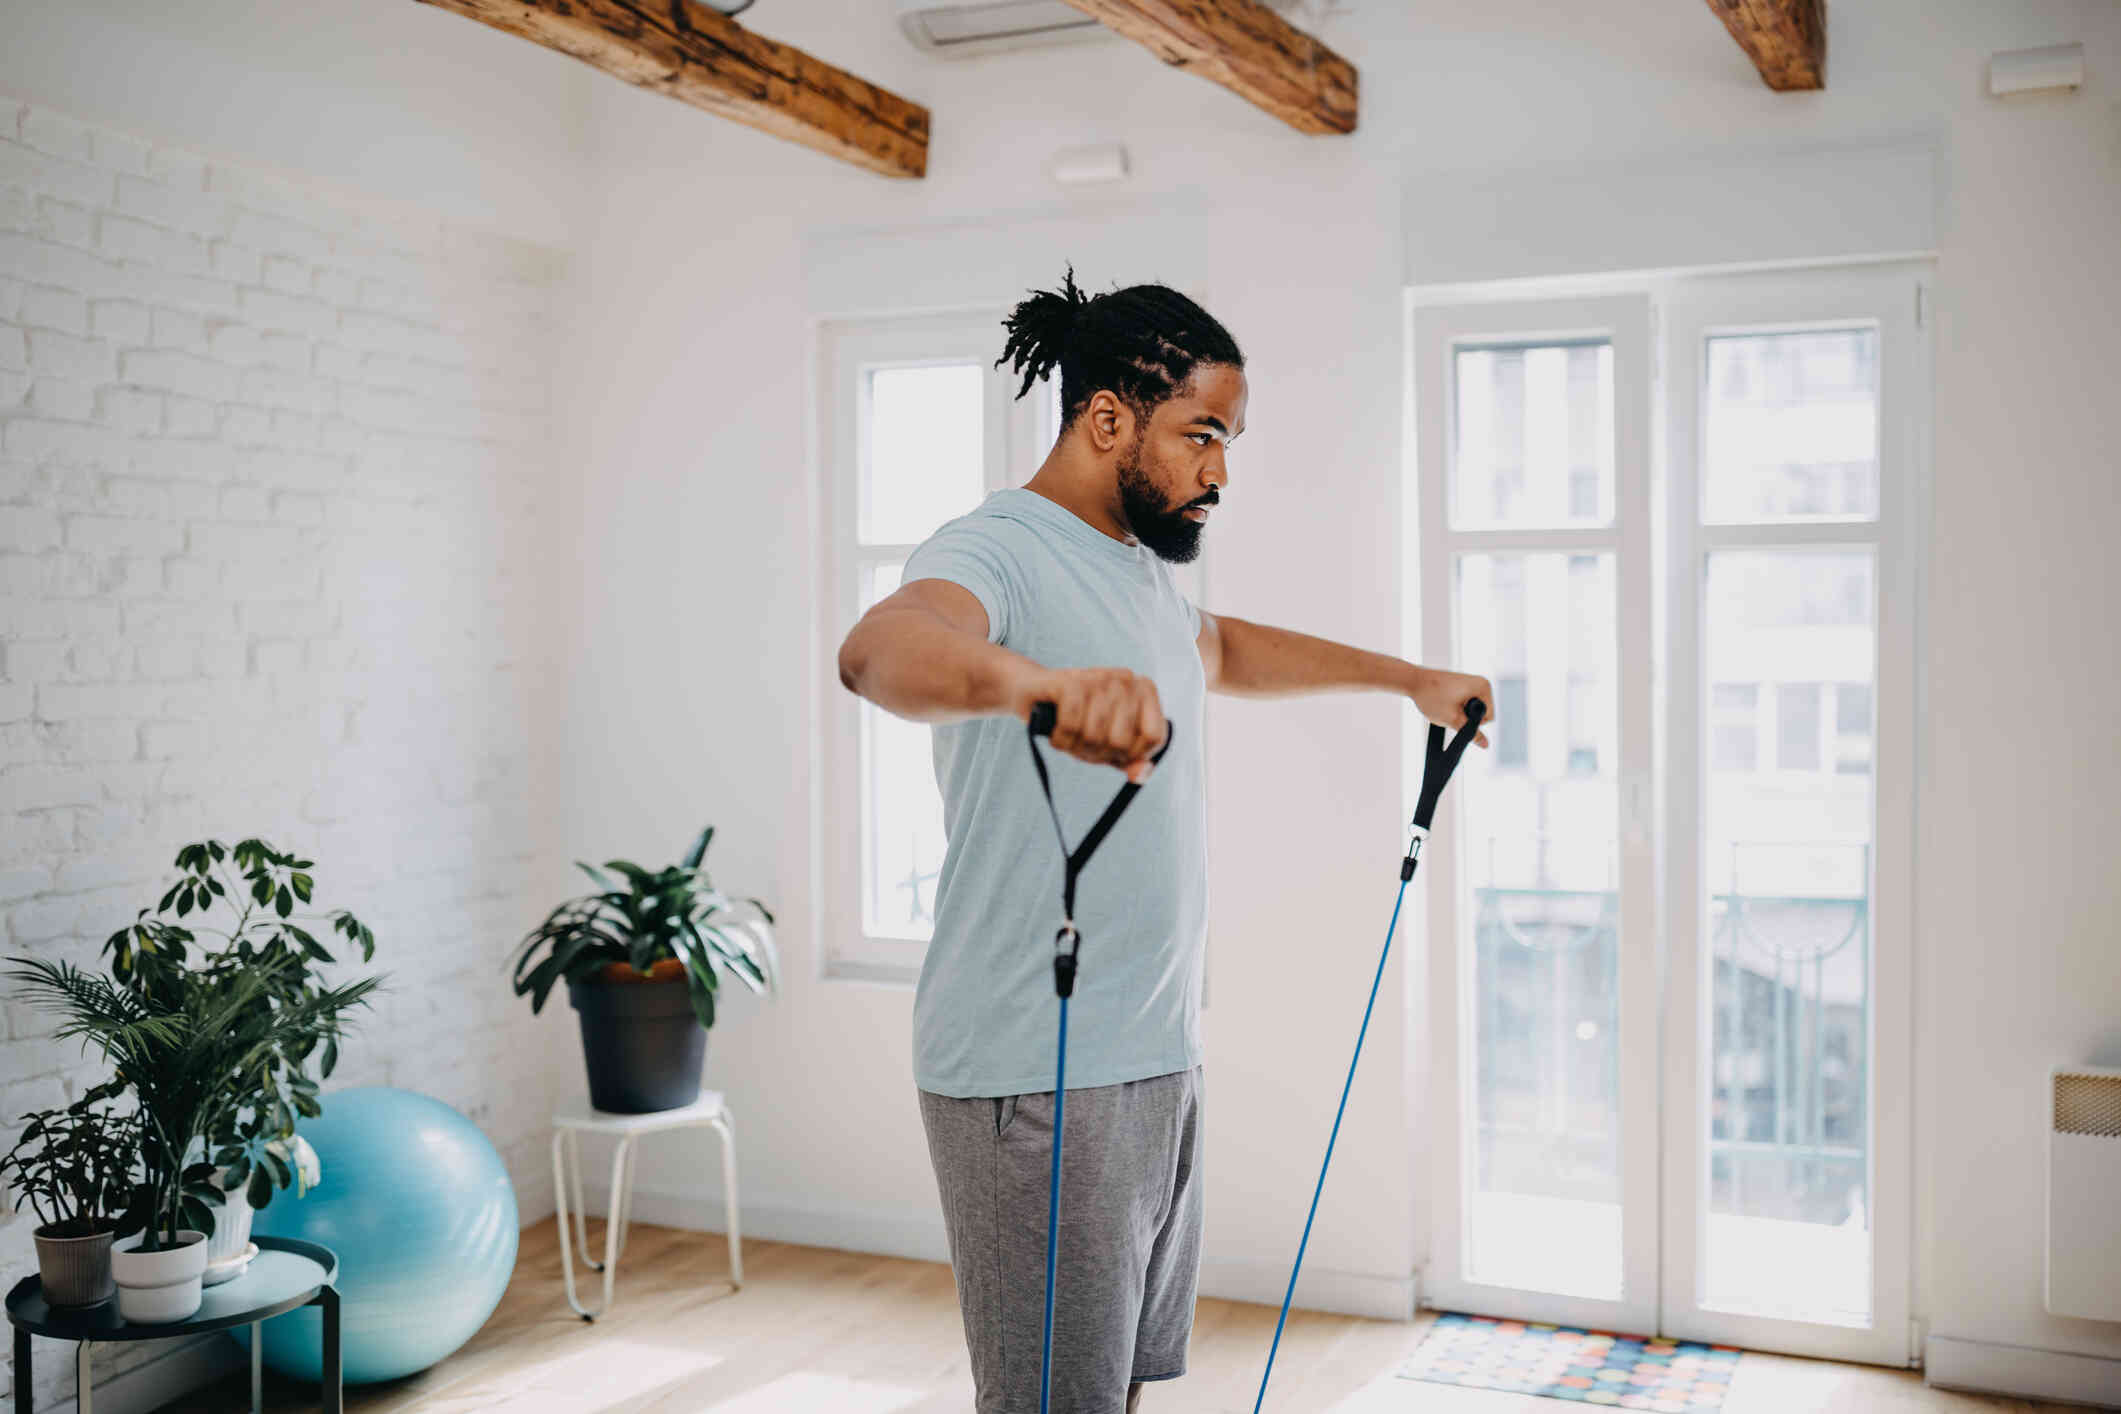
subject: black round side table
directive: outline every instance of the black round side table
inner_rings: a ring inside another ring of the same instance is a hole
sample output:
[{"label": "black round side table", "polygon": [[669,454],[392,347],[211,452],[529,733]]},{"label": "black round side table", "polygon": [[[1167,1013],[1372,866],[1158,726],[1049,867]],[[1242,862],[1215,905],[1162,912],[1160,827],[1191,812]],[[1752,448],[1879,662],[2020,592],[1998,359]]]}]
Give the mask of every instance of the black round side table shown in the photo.
[{"label": "black round side table", "polygon": [[323,1335],[322,1408],[325,1414],[343,1414],[337,1255],[318,1243],[262,1235],[253,1239],[260,1250],[242,1276],[205,1288],[201,1308],[185,1321],[153,1324],[132,1324],[120,1317],[116,1296],[95,1306],[53,1308],[45,1302],[38,1275],[20,1280],[6,1297],[6,1316],[15,1329],[13,1359],[15,1414],[32,1414],[31,1335],[77,1341],[78,1414],[92,1414],[91,1343],[162,1339],[250,1324],[252,1414],[262,1414],[262,1320],[314,1303],[322,1307]]}]

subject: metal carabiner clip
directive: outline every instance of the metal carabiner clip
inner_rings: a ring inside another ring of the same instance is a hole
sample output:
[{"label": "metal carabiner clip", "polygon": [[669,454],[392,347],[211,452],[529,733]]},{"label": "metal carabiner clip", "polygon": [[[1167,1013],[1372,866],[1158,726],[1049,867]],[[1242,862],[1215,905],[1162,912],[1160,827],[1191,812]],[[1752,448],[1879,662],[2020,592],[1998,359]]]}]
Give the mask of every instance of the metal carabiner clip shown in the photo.
[{"label": "metal carabiner clip", "polygon": [[1062,998],[1071,997],[1081,939],[1081,934],[1072,921],[1068,921],[1058,930],[1055,940],[1054,975],[1057,995]]}]

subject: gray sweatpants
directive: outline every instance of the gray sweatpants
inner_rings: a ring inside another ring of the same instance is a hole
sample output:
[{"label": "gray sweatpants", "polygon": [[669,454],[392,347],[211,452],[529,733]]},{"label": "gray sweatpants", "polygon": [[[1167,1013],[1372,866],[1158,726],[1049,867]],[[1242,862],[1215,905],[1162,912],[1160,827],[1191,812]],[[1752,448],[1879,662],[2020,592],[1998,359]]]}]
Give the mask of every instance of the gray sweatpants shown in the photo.
[{"label": "gray sweatpants", "polygon": [[[1184,1373],[1195,1304],[1203,1210],[1201,1156],[1202,1070],[1067,1092],[1050,1406],[1054,1414],[1122,1414],[1130,1383],[1176,1378]],[[1037,1414],[1039,1394],[1053,1114],[1053,1092],[989,1098],[952,1098],[921,1090],[920,1105],[940,1192],[977,1397],[976,1414]]]}]

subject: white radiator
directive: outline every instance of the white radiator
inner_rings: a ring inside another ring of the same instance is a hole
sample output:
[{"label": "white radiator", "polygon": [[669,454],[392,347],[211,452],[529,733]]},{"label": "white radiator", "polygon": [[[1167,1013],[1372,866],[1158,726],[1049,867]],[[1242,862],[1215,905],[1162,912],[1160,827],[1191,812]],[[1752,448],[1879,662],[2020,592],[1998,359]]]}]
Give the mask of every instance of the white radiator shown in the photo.
[{"label": "white radiator", "polygon": [[2121,1070],[2070,1067],[2054,1069],[2051,1078],[2052,1105],[2048,1149],[2045,1306],[2053,1314],[2121,1322]]}]

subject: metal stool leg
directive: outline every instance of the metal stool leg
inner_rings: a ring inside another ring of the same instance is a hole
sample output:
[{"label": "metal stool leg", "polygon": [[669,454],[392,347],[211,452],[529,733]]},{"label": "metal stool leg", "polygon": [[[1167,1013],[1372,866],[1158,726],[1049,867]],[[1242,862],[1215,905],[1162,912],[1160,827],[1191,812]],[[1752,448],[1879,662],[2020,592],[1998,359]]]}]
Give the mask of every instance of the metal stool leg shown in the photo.
[{"label": "metal stool leg", "polygon": [[90,1356],[92,1341],[82,1340],[77,1343],[76,1361],[77,1367],[77,1414],[92,1414],[92,1401],[93,1383]]},{"label": "metal stool leg", "polygon": [[586,1209],[581,1172],[580,1132],[569,1128],[567,1132],[574,1187],[573,1199],[576,1239],[586,1265],[593,1271],[603,1271],[603,1265],[595,1259],[586,1230]]},{"label": "metal stool leg", "polygon": [[609,1313],[613,1300],[620,1225],[618,1220],[625,1201],[624,1183],[626,1179],[627,1159],[633,1136],[621,1135],[614,1150],[606,1221],[603,1302],[598,1314]]},{"label": "metal stool leg", "polygon": [[13,1403],[15,1414],[32,1414],[33,1365],[30,1334],[26,1328],[15,1327],[14,1335],[12,1374],[14,1389]]},{"label": "metal stool leg", "polygon": [[725,1221],[732,1285],[740,1289],[743,1283],[739,1226],[739,1209],[733,1116],[725,1109],[709,1123],[721,1140],[725,1197]]},{"label": "metal stool leg", "polygon": [[[555,1128],[552,1146],[558,1233],[560,1243],[565,1293],[569,1306],[586,1320],[592,1320],[594,1315],[582,1307],[577,1297],[571,1249],[568,1184],[566,1159],[569,1147],[570,1131],[564,1128]],[[585,1242],[584,1256],[586,1261],[587,1255]]]},{"label": "metal stool leg", "polygon": [[617,1257],[623,1257],[629,1232],[633,1192],[638,1156],[631,1148],[632,1137],[628,1137],[622,1145],[625,1160],[623,1178],[614,1191],[609,1206],[612,1216],[618,1225],[618,1238]]},{"label": "metal stool leg", "polygon": [[253,1321],[250,1328],[251,1414],[262,1414],[262,1321]]}]

